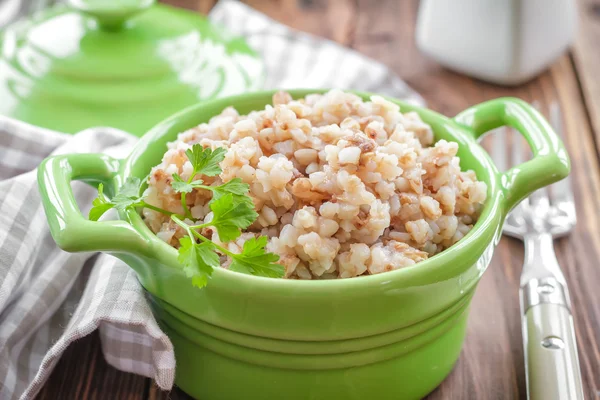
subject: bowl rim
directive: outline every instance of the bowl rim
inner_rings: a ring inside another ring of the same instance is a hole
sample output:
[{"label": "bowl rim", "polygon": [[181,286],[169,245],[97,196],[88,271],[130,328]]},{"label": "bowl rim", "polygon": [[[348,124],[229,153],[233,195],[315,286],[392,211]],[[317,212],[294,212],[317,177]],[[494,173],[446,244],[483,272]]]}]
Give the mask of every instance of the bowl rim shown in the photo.
[{"label": "bowl rim", "polygon": [[[402,112],[415,111],[430,125],[430,121],[436,121],[436,125],[445,129],[461,147],[465,146],[486,173],[484,177],[478,174],[477,178],[487,184],[487,198],[479,218],[470,231],[456,243],[447,249],[425,260],[410,266],[383,273],[346,279],[309,280],[270,278],[245,274],[222,268],[215,268],[207,288],[219,282],[233,290],[234,285],[252,285],[261,290],[276,290],[280,288],[302,292],[306,291],[328,293],[341,288],[371,288],[392,283],[406,287],[424,285],[458,276],[473,267],[492,241],[496,244],[501,234],[500,223],[506,211],[503,204],[504,193],[501,188],[500,173],[488,154],[468,132],[469,128],[448,117],[426,108],[387,96],[374,93],[344,89],[344,92],[354,93],[364,99],[368,99],[374,95],[380,96],[400,106]],[[293,98],[299,98],[314,93],[326,93],[329,89],[279,89],[263,90],[225,97],[199,103],[184,109],[159,123],[141,138],[127,158],[123,160],[118,174],[122,180],[131,175],[132,166],[145,152],[149,146],[157,141],[170,137],[166,142],[173,141],[182,130],[172,131],[177,122],[195,113],[202,115],[201,110],[206,108],[222,110],[230,106],[235,108],[240,104],[256,103],[266,96],[270,97],[279,90],[283,90],[291,94]],[[144,222],[139,212],[131,209],[120,215],[121,219],[128,221],[149,243],[153,256],[166,265],[174,268],[181,267],[177,260],[177,250],[158,238]],[[196,118],[196,124],[185,129],[189,129],[208,120],[205,116]],[[448,267],[452,260],[461,266]],[[485,269],[478,272],[480,277]],[[437,129],[433,129],[435,138]]]}]

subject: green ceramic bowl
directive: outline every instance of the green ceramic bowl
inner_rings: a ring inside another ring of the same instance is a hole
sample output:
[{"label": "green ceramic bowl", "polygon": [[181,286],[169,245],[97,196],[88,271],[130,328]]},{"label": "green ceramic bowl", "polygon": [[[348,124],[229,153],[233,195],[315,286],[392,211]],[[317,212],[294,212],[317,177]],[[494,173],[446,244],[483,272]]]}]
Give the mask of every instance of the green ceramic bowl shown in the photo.
[{"label": "green ceramic bowl", "polygon": [[[223,269],[216,270],[208,286],[203,289],[193,288],[177,261],[177,251],[156,237],[144,224],[139,214],[133,211],[121,214],[119,221],[92,222],[81,216],[69,186],[72,180],[82,180],[94,185],[102,182],[110,197],[128,176],[144,178],[152,166],[159,163],[168,143],[180,132],[207,120],[231,104],[244,114],[270,103],[273,92],[259,92],[207,102],[187,109],[158,125],[144,136],[126,160],[116,160],[101,154],[61,155],[44,160],[39,169],[40,190],[52,233],[59,246],[68,251],[103,251],[115,255],[134,269],[146,290],[158,320],[174,344],[177,364],[176,382],[184,391],[200,399],[401,399],[418,399],[434,389],[450,372],[459,355],[464,337],[469,304],[477,283],[487,267],[500,236],[503,220],[513,206],[536,189],[564,178],[570,170],[568,156],[561,142],[544,119],[531,107],[519,99],[501,98],[472,107],[453,119],[394,100],[404,111],[415,110],[433,127],[436,138],[458,141],[462,167],[475,170],[479,179],[488,184],[488,199],[480,218],[471,232],[451,248],[415,266],[377,275],[344,280],[311,281],[277,280],[240,274]],[[476,142],[486,131],[503,125],[513,126],[527,139],[533,151],[534,158],[501,174],[487,154]],[[295,98],[317,90],[291,91]]]}]

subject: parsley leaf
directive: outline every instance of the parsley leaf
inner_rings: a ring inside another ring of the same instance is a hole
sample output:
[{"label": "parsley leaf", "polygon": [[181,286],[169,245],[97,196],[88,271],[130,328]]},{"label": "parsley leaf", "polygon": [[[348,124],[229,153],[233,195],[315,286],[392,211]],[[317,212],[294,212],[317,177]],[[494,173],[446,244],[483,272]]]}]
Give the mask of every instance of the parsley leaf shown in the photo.
[{"label": "parsley leaf", "polygon": [[235,254],[232,258],[232,262],[229,268],[231,270],[248,274],[257,275],[268,277],[279,278],[284,275],[284,267],[276,263],[279,259],[279,255],[265,252],[265,247],[267,243],[267,236],[262,236],[257,239],[253,238],[245,242],[241,254]]},{"label": "parsley leaf", "polygon": [[188,277],[192,278],[192,285],[200,288],[205,286],[213,273],[213,269],[220,266],[220,260],[218,255],[215,251],[215,247],[213,243],[209,242],[205,242],[198,244],[188,236],[180,239],[180,245],[178,260],[184,267],[184,272]]},{"label": "parsley leaf", "polygon": [[[221,241],[228,242],[238,238],[243,230],[250,226],[258,218],[253,200],[248,194],[250,186],[237,177],[220,185],[210,186],[204,185],[202,180],[193,180],[196,175],[213,176],[219,175],[222,171],[219,164],[225,157],[227,150],[223,148],[209,149],[196,144],[185,152],[194,170],[186,182],[176,173],[172,175],[171,187],[176,192],[181,194],[181,202],[185,215],[170,214],[171,219],[188,232],[188,236],[181,239],[178,254],[178,261],[182,264],[185,274],[192,279],[193,286],[202,287],[206,285],[214,269],[220,266],[220,253],[231,258],[230,270],[249,274],[270,277],[283,277],[285,268],[276,262],[280,259],[278,255],[266,252],[267,237],[262,237],[246,241],[241,254],[237,254],[203,236],[198,230],[208,226],[215,228]],[[193,220],[187,203],[186,194],[193,192],[195,188],[212,191],[213,196],[209,203],[213,216],[211,221],[194,225],[189,225],[180,219],[186,217]],[[136,201],[132,191],[120,201]],[[201,243],[196,243],[196,238],[200,239]],[[140,200],[147,207],[151,206]]]},{"label": "parsley leaf", "polygon": [[127,197],[139,197],[139,193],[142,181],[136,177],[128,177],[125,182],[120,188],[118,194]]},{"label": "parsley leaf", "polygon": [[142,198],[139,193],[141,185],[141,180],[136,177],[128,177],[125,182],[121,187],[117,195],[113,197],[112,202],[117,210],[123,211],[127,208],[136,206],[142,202]]},{"label": "parsley leaf", "polygon": [[110,200],[104,195],[103,190],[103,185],[101,182],[98,187],[98,194],[97,198],[93,200],[92,207],[89,212],[89,220],[94,221],[98,221],[101,216],[106,212],[114,207]]},{"label": "parsley leaf", "polygon": [[104,213],[113,208],[122,211],[130,207],[134,207],[143,204],[142,198],[139,194],[141,183],[141,179],[134,177],[128,177],[125,183],[121,187],[117,195],[114,196],[112,200],[108,199],[103,192],[103,184],[99,184],[98,189],[98,194],[97,198],[93,200],[93,206],[90,211],[88,218],[93,221],[97,221]]},{"label": "parsley leaf", "polygon": [[235,178],[219,186],[213,186],[208,188],[213,191],[213,197],[211,201],[216,201],[224,195],[230,193],[234,195],[234,199],[237,196],[242,196],[246,198],[251,201],[250,197],[246,196],[249,190],[249,185],[245,183],[239,178]]},{"label": "parsley leaf", "polygon": [[220,147],[215,149],[214,151],[209,148],[204,148],[199,144],[194,144],[191,149],[189,149],[185,152],[192,165],[194,171],[193,175],[200,174],[208,176],[214,176],[220,174],[222,171],[219,164],[225,157],[226,149]]},{"label": "parsley leaf", "polygon": [[171,183],[172,188],[178,193],[191,193],[195,187],[199,186],[204,182],[201,180],[197,180],[189,183],[185,181],[181,178],[179,174],[176,173],[172,175],[173,179]]},{"label": "parsley leaf", "polygon": [[93,221],[97,221],[104,213],[113,207],[122,212],[128,209],[138,207],[145,207],[169,216],[175,213],[160,208],[147,203],[143,199],[146,194],[141,195],[139,194],[142,182],[139,178],[132,177],[128,177],[125,182],[121,187],[119,191],[112,199],[108,199],[103,192],[103,184],[98,185],[98,194],[97,198],[93,200],[93,206],[90,211],[88,218]]},{"label": "parsley leaf", "polygon": [[256,219],[258,215],[254,209],[254,204],[245,200],[240,200],[239,197],[234,198],[233,193],[227,193],[211,203],[210,207],[213,213],[213,219],[208,223],[216,228],[221,241],[227,242],[235,239],[241,235],[240,229],[244,229],[251,225]]}]

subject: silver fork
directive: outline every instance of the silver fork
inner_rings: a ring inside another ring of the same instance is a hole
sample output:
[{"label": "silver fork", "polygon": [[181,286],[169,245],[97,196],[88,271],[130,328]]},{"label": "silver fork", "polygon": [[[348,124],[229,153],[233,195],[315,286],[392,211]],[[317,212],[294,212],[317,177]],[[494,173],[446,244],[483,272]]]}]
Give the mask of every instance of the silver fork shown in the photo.
[{"label": "silver fork", "polygon": [[[566,281],[554,253],[553,239],[567,235],[576,225],[576,213],[569,177],[551,186],[550,190],[543,188],[535,192],[513,209],[505,221],[503,233],[523,241],[525,248],[525,258],[520,280],[520,299],[528,399],[535,400],[575,400],[584,399],[570,300]],[[495,135],[492,156],[501,170],[506,170],[505,144],[507,128],[499,128],[504,131]],[[520,135],[512,135],[512,165],[519,165],[523,158],[522,139]],[[554,103],[550,107],[550,122],[557,134],[562,135],[560,111],[558,104]]]}]

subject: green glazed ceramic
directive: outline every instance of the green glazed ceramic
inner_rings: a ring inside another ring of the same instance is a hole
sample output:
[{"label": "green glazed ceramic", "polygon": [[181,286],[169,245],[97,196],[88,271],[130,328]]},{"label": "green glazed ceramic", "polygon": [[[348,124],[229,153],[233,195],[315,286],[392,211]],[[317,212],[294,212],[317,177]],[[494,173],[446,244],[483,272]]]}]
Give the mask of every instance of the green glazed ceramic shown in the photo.
[{"label": "green glazed ceramic", "polygon": [[[564,178],[569,172],[569,160],[563,145],[540,114],[523,101],[509,98],[498,99],[472,107],[453,119],[394,100],[404,111],[415,110],[433,127],[436,138],[457,141],[462,167],[472,169],[488,186],[488,199],[480,218],[470,233],[448,250],[416,265],[391,272],[352,279],[317,281],[281,280],[245,275],[222,269],[216,270],[207,287],[200,289],[193,287],[177,262],[177,251],[154,236],[135,211],[123,213],[118,221],[91,222],[81,215],[70,189],[71,180],[82,180],[94,185],[102,182],[111,196],[128,175],[144,178],[152,167],[159,163],[168,142],[174,140],[179,132],[207,121],[230,104],[244,114],[270,103],[273,92],[260,92],[207,102],[187,109],[159,124],[144,136],[127,159],[117,160],[98,154],[61,155],[45,160],[39,168],[40,191],[53,236],[60,247],[68,251],[105,251],[121,259],[136,271],[160,323],[174,344],[177,364],[176,383],[190,395],[203,400],[223,399],[419,399],[434,389],[450,372],[459,355],[465,334],[469,303],[480,278],[488,266],[494,248],[500,237],[503,220],[513,206],[536,189]],[[534,158],[501,174],[487,154],[476,142],[486,131],[503,125],[513,126],[527,139],[533,151]],[[298,90],[290,92],[296,98],[317,90]]]},{"label": "green glazed ceramic", "polygon": [[202,101],[260,89],[264,79],[264,64],[255,52],[240,38],[231,37],[200,15],[163,5],[155,5],[153,0],[69,0],[69,6],[57,6],[11,26],[0,35],[0,113],[32,124],[66,133],[74,133],[93,126],[110,126],[140,136],[163,119],[184,108]]}]

